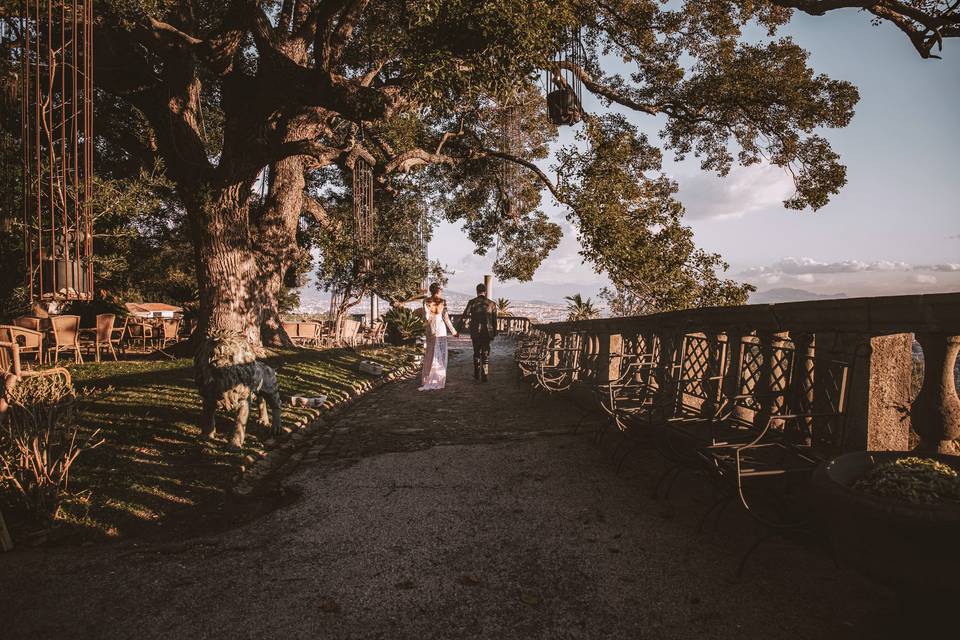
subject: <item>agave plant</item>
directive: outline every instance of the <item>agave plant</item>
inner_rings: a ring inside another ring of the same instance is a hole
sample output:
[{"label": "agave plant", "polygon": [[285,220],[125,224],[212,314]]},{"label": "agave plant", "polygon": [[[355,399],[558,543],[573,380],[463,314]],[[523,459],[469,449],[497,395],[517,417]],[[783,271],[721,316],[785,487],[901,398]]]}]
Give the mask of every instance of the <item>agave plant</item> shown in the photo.
[{"label": "agave plant", "polygon": [[57,517],[64,494],[68,489],[72,465],[80,454],[101,444],[103,440],[97,438],[100,429],[85,437],[80,437],[75,419],[78,396],[68,378],[62,375],[52,374],[24,377],[8,392],[9,410],[0,426],[0,487],[9,488],[20,500],[30,516],[40,522]]},{"label": "agave plant", "polygon": [[567,308],[568,314],[567,321],[575,321],[591,319],[599,316],[599,310],[593,306],[592,299],[588,298],[584,300],[580,293],[563,298],[568,301]]},{"label": "agave plant", "polygon": [[392,344],[399,345],[412,343],[425,332],[425,326],[422,318],[409,308],[403,307],[394,307],[382,316],[387,325],[387,339]]},{"label": "agave plant", "polygon": [[502,298],[498,298],[496,302],[498,315],[503,316],[512,316],[512,311],[510,310],[511,302],[509,299]]}]

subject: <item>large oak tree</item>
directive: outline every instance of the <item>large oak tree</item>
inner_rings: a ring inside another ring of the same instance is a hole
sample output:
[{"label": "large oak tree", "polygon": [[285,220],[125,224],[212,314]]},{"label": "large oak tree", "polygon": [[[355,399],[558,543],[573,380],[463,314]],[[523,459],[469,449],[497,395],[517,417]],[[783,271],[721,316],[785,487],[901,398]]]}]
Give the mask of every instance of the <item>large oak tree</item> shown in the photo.
[{"label": "large oak tree", "polygon": [[[742,299],[744,290],[718,278],[719,258],[696,251],[660,165],[661,150],[700,157],[703,169],[725,175],[733,165],[768,161],[792,173],[797,192],[784,203],[796,209],[823,207],[845,182],[844,168],[819,129],[847,125],[858,96],[852,85],[814,73],[802,48],[777,32],[797,9],[815,15],[854,6],[904,31],[922,56],[934,56],[944,39],[960,35],[957,2],[929,0],[846,2],[835,0],[690,0],[666,4],[652,0],[229,0],[105,0],[96,4],[96,82],[103,91],[136,109],[143,129],[130,128],[131,157],[159,157],[189,220],[200,298],[202,327],[240,330],[254,340],[277,337],[277,295],[289,265],[303,258],[296,240],[301,215],[323,226],[331,221],[313,185],[317,172],[332,167],[344,173],[361,157],[374,165],[378,188],[393,196],[402,193],[414,172],[432,206],[451,220],[461,220],[481,251],[499,248],[498,274],[528,278],[557,242],[559,229],[539,208],[542,189],[568,208],[589,260],[609,274],[615,285],[650,309]],[[555,181],[543,167],[557,132],[547,118],[536,80],[543,69],[563,84],[563,73],[572,74],[603,104],[663,119],[660,148],[621,121],[602,112],[588,116],[579,146],[558,154]],[[507,109],[521,109],[524,124],[520,144],[503,145],[502,114]],[[581,64],[555,58],[574,29],[581,30],[585,56]],[[753,43],[742,34],[746,24],[762,24],[770,37]],[[503,163],[514,165],[519,186],[503,193]],[[265,199],[253,200],[254,187],[266,182]],[[670,282],[700,289],[688,296]]]}]

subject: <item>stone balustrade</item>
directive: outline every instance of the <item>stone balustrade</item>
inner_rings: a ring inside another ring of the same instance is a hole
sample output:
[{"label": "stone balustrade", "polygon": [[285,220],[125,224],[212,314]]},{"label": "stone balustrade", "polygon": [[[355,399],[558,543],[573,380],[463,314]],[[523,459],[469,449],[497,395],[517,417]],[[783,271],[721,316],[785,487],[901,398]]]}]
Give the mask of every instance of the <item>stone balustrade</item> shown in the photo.
[{"label": "stone balustrade", "polygon": [[[956,454],[960,428],[960,407],[954,375],[960,343],[960,293],[862,298],[733,307],[708,308],[631,317],[533,325],[533,329],[544,333],[555,347],[552,358],[566,357],[576,379],[603,383],[622,375],[624,359],[642,356],[654,362],[639,375],[651,376],[664,392],[692,396],[682,401],[699,404],[707,414],[722,400],[747,391],[758,395],[758,410],[772,416],[784,409],[775,405],[802,394],[812,403],[828,381],[828,376],[816,370],[815,360],[834,359],[848,363],[849,376],[842,381],[846,405],[846,430],[842,449],[905,450],[910,446],[910,426],[919,437],[918,451]],[[755,357],[752,389],[742,389],[743,378],[730,363],[743,363],[746,354],[790,352],[789,364],[783,365],[774,357]],[[911,398],[912,352],[914,337],[923,349],[924,371],[919,393]],[[675,371],[696,371],[688,377],[699,381],[696,393],[677,388]]]},{"label": "stone balustrade", "polygon": [[[530,318],[519,316],[498,316],[497,325],[499,334],[509,335],[523,333],[527,332],[532,327],[532,322]],[[465,321],[462,326],[464,331],[469,331],[469,321],[464,319],[462,314],[450,314],[451,320],[457,328],[461,327],[461,320]]]}]

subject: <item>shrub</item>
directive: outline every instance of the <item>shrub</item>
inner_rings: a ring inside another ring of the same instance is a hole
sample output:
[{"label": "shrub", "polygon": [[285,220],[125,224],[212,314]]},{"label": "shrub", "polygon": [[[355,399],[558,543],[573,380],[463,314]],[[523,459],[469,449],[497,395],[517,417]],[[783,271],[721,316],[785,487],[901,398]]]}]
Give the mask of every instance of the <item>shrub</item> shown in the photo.
[{"label": "shrub", "polygon": [[98,446],[102,441],[93,442],[100,430],[93,433],[81,443],[77,442],[78,430],[75,421],[77,396],[72,385],[61,375],[42,375],[23,378],[8,394],[9,409],[0,428],[0,485],[12,490],[22,503],[30,516],[38,520],[53,519],[58,515],[62,498],[68,487],[71,466],[82,451]]},{"label": "shrub", "polygon": [[918,504],[938,504],[946,502],[960,502],[960,477],[956,471],[949,466],[932,459],[909,456],[878,465],[854,483],[853,489],[879,496],[902,500]]},{"label": "shrub", "polygon": [[425,330],[423,319],[412,310],[405,307],[392,307],[382,318],[387,324],[387,341],[395,345],[411,344],[420,336],[424,334]]}]

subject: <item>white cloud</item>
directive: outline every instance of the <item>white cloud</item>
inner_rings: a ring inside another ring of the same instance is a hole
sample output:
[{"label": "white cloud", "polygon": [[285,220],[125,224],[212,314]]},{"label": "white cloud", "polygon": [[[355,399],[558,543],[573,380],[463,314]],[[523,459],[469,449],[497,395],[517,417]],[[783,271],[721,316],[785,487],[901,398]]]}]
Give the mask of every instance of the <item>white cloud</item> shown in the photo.
[{"label": "white cloud", "polygon": [[931,275],[927,274],[913,274],[911,278],[913,282],[920,284],[936,284],[937,280],[936,276]]},{"label": "white cloud", "polygon": [[823,262],[807,257],[787,257],[770,265],[761,267],[754,267],[744,270],[740,275],[747,277],[767,276],[773,274],[779,275],[806,276],[813,274],[831,274],[877,272],[960,272],[960,264],[952,263],[930,264],[912,264],[900,261],[876,261],[868,262],[857,260],[848,260],[832,262]]},{"label": "white cloud", "polygon": [[765,162],[747,167],[735,166],[725,178],[701,171],[689,175],[677,176],[680,187],[678,197],[686,209],[686,220],[738,218],[772,206],[782,207],[782,202],[795,191],[791,178],[780,168]]}]

